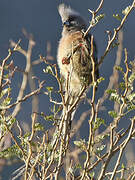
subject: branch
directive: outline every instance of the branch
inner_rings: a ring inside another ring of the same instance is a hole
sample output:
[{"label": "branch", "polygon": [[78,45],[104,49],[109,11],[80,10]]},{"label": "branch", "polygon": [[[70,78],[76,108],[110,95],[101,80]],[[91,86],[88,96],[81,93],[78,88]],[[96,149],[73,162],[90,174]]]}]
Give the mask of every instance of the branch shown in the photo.
[{"label": "branch", "polygon": [[127,18],[131,12],[135,7],[135,1],[133,1],[133,2],[128,12],[127,12],[122,20],[120,25],[115,29],[114,30],[113,36],[112,37],[108,42],[108,44],[106,48],[103,57],[102,55],[99,61],[98,66],[100,66],[102,64],[105,57],[108,53],[112,46],[112,45],[116,38],[118,33],[122,28]]},{"label": "branch", "polygon": [[[92,19],[91,22],[95,22],[95,17],[101,8],[102,8],[104,0],[101,0],[99,6],[98,7],[95,11],[89,10],[90,11],[92,15]],[[90,31],[92,27],[94,27],[97,23],[92,24],[94,23],[90,23],[89,27],[88,28],[84,34],[84,37],[86,37],[89,32]]]},{"label": "branch", "polygon": [[16,45],[15,45],[13,50],[9,49],[8,52],[8,53],[7,57],[3,60],[2,61],[1,71],[0,78],[0,93],[1,95],[2,87],[4,85],[2,85],[4,73],[4,68],[8,59],[12,56],[13,53],[19,49],[19,47],[20,39],[17,44],[16,42]]},{"label": "branch", "polygon": [[[22,47],[18,48],[18,52],[19,52],[25,56],[26,60],[26,65],[24,73],[25,72],[24,74],[23,72],[23,78],[20,89],[17,99],[17,102],[22,102],[21,99],[23,98],[24,92],[26,88],[27,83],[29,76],[29,74],[31,70],[31,59],[32,49],[35,44],[33,40],[30,37],[29,41],[28,50],[26,51],[21,48]],[[16,103],[16,106],[13,112],[12,113],[12,117],[16,117],[16,116],[20,110],[21,106],[21,103]],[[15,42],[11,41],[11,46],[16,46]]]},{"label": "branch", "polygon": [[132,122],[131,121],[131,126],[128,136],[124,142],[124,143],[121,147],[120,145],[120,150],[119,155],[117,159],[117,162],[116,163],[111,177],[110,180],[113,180],[116,173],[116,171],[120,163],[121,158],[125,148],[130,139],[131,139],[134,128],[135,119],[131,120]]},{"label": "branch", "polygon": [[18,100],[14,103],[5,107],[0,107],[1,110],[6,110],[11,108],[24,101],[25,101],[32,96],[35,95],[39,94],[42,88],[43,88],[43,83],[44,85],[45,81],[43,81],[39,84],[39,88],[32,92],[24,96],[22,99]]}]

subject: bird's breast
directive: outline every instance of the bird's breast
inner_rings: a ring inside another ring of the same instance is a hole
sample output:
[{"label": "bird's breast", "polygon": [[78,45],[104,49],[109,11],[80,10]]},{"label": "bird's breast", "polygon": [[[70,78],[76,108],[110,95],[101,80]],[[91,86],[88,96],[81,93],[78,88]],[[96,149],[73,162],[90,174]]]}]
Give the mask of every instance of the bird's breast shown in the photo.
[{"label": "bird's breast", "polygon": [[85,72],[89,71],[90,67],[90,65],[88,61],[88,56],[89,54],[86,42],[83,37],[83,36],[82,32],[76,32],[74,33],[68,34],[62,37],[59,43],[58,50],[57,59],[61,74],[64,78],[66,81],[68,76],[69,78],[70,76],[70,85],[71,89],[74,89],[74,91],[80,91],[82,85],[81,83],[81,79],[84,75],[84,73],[87,77],[87,73]]}]

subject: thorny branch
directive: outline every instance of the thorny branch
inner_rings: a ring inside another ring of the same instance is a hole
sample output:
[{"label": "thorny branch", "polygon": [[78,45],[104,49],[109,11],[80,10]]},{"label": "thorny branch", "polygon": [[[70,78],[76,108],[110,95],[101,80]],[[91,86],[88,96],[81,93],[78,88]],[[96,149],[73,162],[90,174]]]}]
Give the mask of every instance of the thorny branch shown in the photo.
[{"label": "thorny branch", "polygon": [[[97,9],[94,11],[93,11],[89,9],[89,11],[90,11],[92,15],[92,19],[91,22],[95,22],[95,18],[100,9],[102,8],[104,0],[101,0],[99,5]],[[86,37],[88,33],[91,29],[92,28],[97,24],[95,23],[90,23],[90,24],[87,30],[86,31],[85,33],[84,31],[84,37]]]},{"label": "thorny branch", "polygon": [[1,110],[6,110],[11,108],[15,106],[20,103],[25,101],[32,96],[35,95],[39,94],[42,88],[43,88],[43,83],[44,85],[45,81],[43,81],[39,84],[39,88],[32,92],[24,96],[22,99],[18,100],[12,104],[5,107],[0,107]]},{"label": "thorny branch", "polygon": [[95,72],[95,62],[93,56],[93,35],[91,38],[91,52],[90,56],[92,63],[92,75],[93,91],[91,103],[92,110],[91,111],[91,116],[89,122],[89,137],[87,149],[86,154],[86,160],[84,164],[84,168],[83,173],[81,179],[82,180],[85,178],[87,171],[86,171],[89,165],[90,161],[91,154],[93,146],[92,148],[92,146],[94,139],[93,123],[93,122],[95,118],[95,106],[94,102],[95,103],[96,87]]},{"label": "thorny branch", "polygon": [[[35,84],[33,79],[32,81],[32,74],[33,76],[32,69],[31,64],[32,66],[31,60],[31,56],[33,47],[35,44],[35,43],[32,38],[28,36],[28,33],[27,35],[29,39],[28,50],[26,51],[19,46],[18,51],[19,52],[25,56],[26,60],[26,65],[23,75],[23,77],[19,93],[17,99],[19,103],[18,103],[17,103],[13,112],[12,111],[12,116],[15,117],[16,117],[16,116],[20,110],[21,106],[21,101],[19,102],[19,100],[20,100],[23,98],[24,92],[26,88],[28,81],[29,79],[30,86],[32,91],[35,90]],[[38,101],[37,97],[34,97],[33,100],[35,102],[31,104],[33,105],[34,103],[34,108],[35,107]],[[12,47],[16,46],[16,43],[12,41],[10,41]],[[32,110],[34,111],[38,111],[38,107],[36,107],[36,108]]]},{"label": "thorny branch", "polygon": [[103,57],[102,55],[100,59],[99,60],[98,66],[99,64],[99,66],[103,63],[104,59],[106,56],[110,51],[114,42],[115,41],[119,31],[121,30],[127,18],[131,12],[132,11],[134,10],[135,6],[135,1],[133,1],[133,2],[127,13],[125,15],[120,24],[117,28],[114,28],[114,30],[112,38],[109,40],[108,39],[108,43],[103,55]]},{"label": "thorny branch", "polygon": [[4,70],[6,63],[15,51],[17,51],[19,47],[20,39],[17,44],[16,42],[16,45],[15,45],[13,50],[9,49],[8,52],[9,52],[7,56],[4,60],[2,60],[1,70],[0,79],[0,94],[1,94],[3,83],[2,85],[3,80],[4,76],[3,78],[4,74]]}]

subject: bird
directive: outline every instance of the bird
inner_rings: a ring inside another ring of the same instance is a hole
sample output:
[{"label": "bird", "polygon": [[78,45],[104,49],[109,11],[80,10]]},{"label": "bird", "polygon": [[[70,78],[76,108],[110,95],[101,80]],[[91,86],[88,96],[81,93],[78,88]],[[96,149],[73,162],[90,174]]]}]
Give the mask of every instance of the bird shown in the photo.
[{"label": "bird", "polygon": [[[68,88],[69,94],[73,97],[77,97],[84,86],[88,87],[92,82],[92,61],[90,56],[91,50],[91,35],[89,32],[85,37],[83,33],[87,31],[87,27],[86,23],[83,17],[75,10],[71,8],[71,7],[64,4],[60,4],[58,7],[58,11],[60,15],[62,22],[63,28],[59,42],[57,52],[57,61],[60,71],[61,76],[64,82],[64,86],[66,86],[67,81],[68,83]],[[97,80],[99,77],[98,61],[97,56],[97,49],[96,44],[94,39],[93,42],[93,56],[95,67],[95,79]]]}]

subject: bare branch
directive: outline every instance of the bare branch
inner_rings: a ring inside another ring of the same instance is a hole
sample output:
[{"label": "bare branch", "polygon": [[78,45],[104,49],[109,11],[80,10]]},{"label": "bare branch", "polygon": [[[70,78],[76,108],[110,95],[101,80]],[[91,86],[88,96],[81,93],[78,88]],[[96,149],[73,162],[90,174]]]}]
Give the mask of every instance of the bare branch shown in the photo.
[{"label": "bare branch", "polygon": [[[97,9],[95,11],[89,10],[92,14],[92,18],[91,22],[92,22],[96,21],[95,20],[95,17],[101,8],[102,8],[104,0],[101,0],[99,5]],[[90,24],[88,28],[84,34],[84,36],[85,38],[91,29],[93,27],[97,24],[95,23],[93,24],[91,23]]]},{"label": "bare branch", "polygon": [[39,94],[42,88],[43,88],[43,84],[46,82],[42,81],[39,85],[39,88],[32,92],[24,96],[22,99],[18,100],[14,103],[5,107],[0,107],[1,110],[6,110],[11,108],[24,101],[25,101],[32,96],[35,95]]}]

